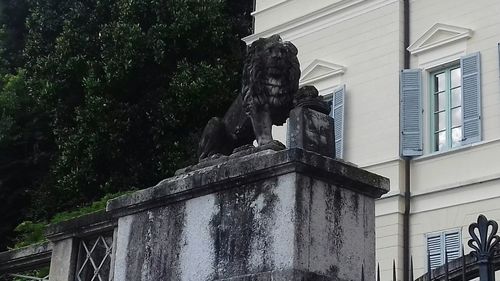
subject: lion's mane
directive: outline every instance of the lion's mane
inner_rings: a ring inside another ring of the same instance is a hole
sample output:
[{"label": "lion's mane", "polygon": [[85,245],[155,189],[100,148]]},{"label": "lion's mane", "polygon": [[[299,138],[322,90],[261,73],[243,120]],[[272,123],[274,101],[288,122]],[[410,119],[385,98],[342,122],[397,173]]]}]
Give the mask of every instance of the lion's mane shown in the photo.
[{"label": "lion's mane", "polygon": [[299,86],[300,70],[299,62],[297,56],[298,51],[294,45],[288,42],[283,42],[279,35],[275,35],[268,38],[262,38],[256,41],[249,47],[244,65],[242,76],[242,95],[244,110],[248,112],[255,108],[267,108],[270,112],[274,125],[280,125],[284,123],[292,106],[294,94],[297,92]]}]

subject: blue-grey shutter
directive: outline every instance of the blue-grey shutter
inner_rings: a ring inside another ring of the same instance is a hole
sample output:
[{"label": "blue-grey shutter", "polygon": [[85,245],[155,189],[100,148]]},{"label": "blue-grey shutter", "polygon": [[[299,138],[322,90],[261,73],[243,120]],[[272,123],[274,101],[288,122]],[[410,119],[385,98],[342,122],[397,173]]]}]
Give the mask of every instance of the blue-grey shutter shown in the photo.
[{"label": "blue-grey shutter", "polygon": [[345,85],[343,85],[334,90],[333,95],[333,109],[331,112],[332,116],[334,119],[334,127],[335,135],[334,137],[335,141],[335,152],[336,158],[343,159],[343,151],[344,129],[344,115],[345,93]]},{"label": "blue-grey shutter", "polygon": [[480,53],[474,53],[461,58],[460,63],[461,61],[462,97],[463,139],[461,144],[468,144],[480,141],[481,139],[481,120],[480,83]]},{"label": "blue-grey shutter", "polygon": [[447,232],[449,233],[445,233],[444,238],[445,244],[445,248],[447,255],[448,261],[458,258],[461,256],[461,242],[460,233],[458,232]]},{"label": "blue-grey shutter", "polygon": [[421,69],[406,69],[401,71],[400,82],[400,105],[401,141],[401,156],[415,156],[422,155],[423,150],[422,135],[422,92]]},{"label": "blue-grey shutter", "polygon": [[444,263],[443,248],[443,239],[442,235],[438,234],[436,235],[431,235],[427,236],[427,254],[429,255],[428,260],[429,262],[430,260],[430,268],[432,269],[436,268],[440,266]]}]

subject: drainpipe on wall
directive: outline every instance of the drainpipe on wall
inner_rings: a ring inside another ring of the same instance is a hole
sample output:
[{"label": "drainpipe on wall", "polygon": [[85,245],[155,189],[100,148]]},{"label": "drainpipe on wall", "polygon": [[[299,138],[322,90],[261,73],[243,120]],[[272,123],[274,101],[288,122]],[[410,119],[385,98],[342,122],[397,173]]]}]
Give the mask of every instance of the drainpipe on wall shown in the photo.
[{"label": "drainpipe on wall", "polygon": [[[411,191],[410,171],[411,157],[404,157],[405,177],[404,207],[403,222],[403,281],[414,281],[410,279],[410,244],[409,240],[410,226],[410,202],[411,196],[410,189]],[[410,23],[409,19],[410,11],[409,12],[410,6],[409,0],[403,0],[404,34],[403,42],[404,54],[404,69],[410,69],[410,54],[408,50],[410,39],[409,41],[410,31],[409,27]]]}]

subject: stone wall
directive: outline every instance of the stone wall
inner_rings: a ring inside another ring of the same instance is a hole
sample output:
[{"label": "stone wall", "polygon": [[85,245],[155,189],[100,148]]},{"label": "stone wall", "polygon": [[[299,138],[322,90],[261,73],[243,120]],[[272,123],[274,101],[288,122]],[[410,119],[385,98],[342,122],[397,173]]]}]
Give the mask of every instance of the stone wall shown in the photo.
[{"label": "stone wall", "polygon": [[387,191],[388,183],[386,179],[333,159],[299,149],[292,149],[283,151],[264,151],[243,157],[231,159],[222,163],[168,179],[156,186],[108,202],[108,211],[118,217],[118,226],[114,274],[116,280],[270,280],[338,280],[361,280],[362,266],[367,276],[374,276],[375,261],[374,226],[374,198]]}]

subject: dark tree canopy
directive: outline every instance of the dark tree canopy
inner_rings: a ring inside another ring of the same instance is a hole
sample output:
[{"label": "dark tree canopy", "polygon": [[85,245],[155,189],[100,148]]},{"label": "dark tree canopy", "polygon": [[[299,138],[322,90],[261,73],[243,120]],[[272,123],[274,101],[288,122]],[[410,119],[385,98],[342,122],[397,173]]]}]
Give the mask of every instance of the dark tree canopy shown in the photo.
[{"label": "dark tree canopy", "polygon": [[[110,0],[0,0],[2,29],[0,35],[0,194],[2,220],[1,237],[23,219],[47,220],[56,212],[73,208],[101,197],[107,193],[150,186],[173,173],[176,169],[196,161],[196,145],[202,128],[211,116],[221,115],[233,99],[234,92],[238,90],[244,45],[239,38],[250,34],[252,1]],[[8,240],[0,241],[0,248],[4,248]]]}]

